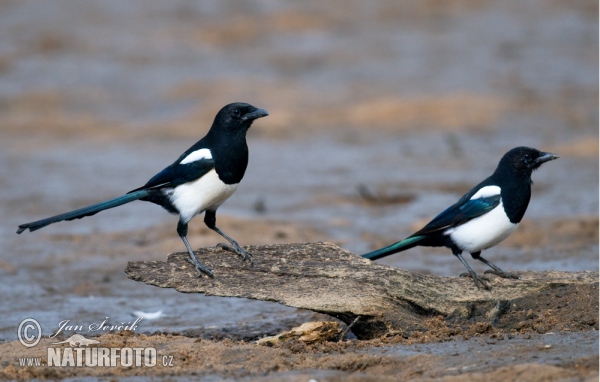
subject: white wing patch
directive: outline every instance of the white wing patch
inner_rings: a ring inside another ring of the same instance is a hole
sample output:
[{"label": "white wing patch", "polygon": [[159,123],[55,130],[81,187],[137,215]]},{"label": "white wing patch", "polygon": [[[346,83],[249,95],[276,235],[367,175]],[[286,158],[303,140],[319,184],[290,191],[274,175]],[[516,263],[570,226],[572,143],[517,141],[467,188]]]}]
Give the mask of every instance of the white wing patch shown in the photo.
[{"label": "white wing patch", "polygon": [[500,187],[496,186],[485,186],[476,192],[470,199],[471,200],[472,200],[489,197],[502,194],[501,193],[501,191]]},{"label": "white wing patch", "polygon": [[204,148],[199,150],[192,152],[181,161],[180,164],[185,164],[204,159],[212,159],[212,155],[209,149]]}]

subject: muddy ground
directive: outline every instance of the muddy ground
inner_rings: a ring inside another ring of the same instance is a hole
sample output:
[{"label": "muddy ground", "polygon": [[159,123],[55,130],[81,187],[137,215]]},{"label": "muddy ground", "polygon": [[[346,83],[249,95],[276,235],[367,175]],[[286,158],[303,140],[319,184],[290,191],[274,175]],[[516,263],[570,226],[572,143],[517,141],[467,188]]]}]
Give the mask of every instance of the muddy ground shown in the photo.
[{"label": "muddy ground", "polygon": [[[246,101],[269,110],[272,115],[256,123],[249,132],[250,162],[244,181],[234,196],[218,210],[217,225],[244,245],[328,240],[358,254],[408,236],[494,170],[500,156],[513,146],[530,145],[562,156],[534,173],[533,197],[524,220],[513,236],[486,253],[489,260],[508,270],[598,270],[598,3],[593,1],[469,1],[293,2],[180,1],[166,3],[155,1],[52,2],[0,1],[0,213],[0,378],[18,379],[189,380],[398,380],[598,380],[598,286],[541,295],[535,305],[502,315],[496,323],[459,322],[443,317],[430,319],[426,332],[358,342],[351,333],[341,342],[307,345],[297,341],[269,347],[253,344],[256,339],[329,317],[266,302],[182,294],[131,281],[122,273],[127,261],[163,260],[168,253],[184,250],[175,230],[177,220],[157,207],[141,202],[19,236],[14,233],[20,224],[114,197],[143,184],[204,134],[218,108],[231,101]],[[161,313],[158,318],[143,320],[135,331],[95,332],[67,330],[56,338],[63,340],[76,332],[100,341],[100,345],[154,347],[161,356],[173,357],[173,367],[135,368],[67,368],[19,366],[20,357],[41,357],[54,340],[48,338],[63,320],[86,327],[109,317],[110,323],[131,322],[138,312]],[[381,260],[386,264],[428,274],[456,276],[465,269],[446,249],[416,248]],[[16,341],[19,323],[30,316],[40,322],[44,339],[31,349]],[[193,247],[215,246],[220,238],[195,218],[188,234]],[[486,269],[467,258],[478,273]]]},{"label": "muddy ground", "polygon": [[[598,283],[588,286],[566,286],[542,292],[535,299],[527,298],[517,299],[495,319],[487,320],[479,314],[477,319],[441,316],[425,319],[423,330],[384,335],[372,340],[356,340],[351,333],[343,332],[328,340],[314,342],[314,336],[308,343],[297,339],[257,345],[256,340],[277,332],[273,327],[251,323],[245,326],[198,329],[141,334],[133,330],[113,330],[112,334],[86,335],[88,339],[98,341],[86,347],[85,352],[97,347],[108,348],[156,348],[156,365],[120,367],[88,367],[84,373],[76,367],[50,367],[47,348],[72,350],[58,341],[68,341],[73,333],[67,329],[49,339],[44,338],[35,348],[24,348],[17,340],[0,346],[0,357],[4,360],[0,379],[59,379],[85,376],[124,380],[143,380],[149,376],[177,380],[219,380],[224,379],[305,381],[309,379],[324,380],[461,380],[465,379],[503,381],[508,378],[518,380],[596,380],[598,374],[598,316]],[[25,366],[9,361],[27,359],[40,358],[42,366]],[[332,321],[331,317],[313,314],[302,319]],[[295,325],[294,320],[278,322],[278,326]]]}]

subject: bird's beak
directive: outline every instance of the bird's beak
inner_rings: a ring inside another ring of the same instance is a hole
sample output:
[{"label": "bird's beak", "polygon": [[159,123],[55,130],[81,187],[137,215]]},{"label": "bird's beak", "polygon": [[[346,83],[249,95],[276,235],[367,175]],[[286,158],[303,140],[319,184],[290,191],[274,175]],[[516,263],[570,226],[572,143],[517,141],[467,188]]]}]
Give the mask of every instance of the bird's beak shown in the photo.
[{"label": "bird's beak", "polygon": [[543,163],[553,160],[557,159],[560,157],[556,154],[550,153],[542,153],[542,155],[538,157],[535,161],[536,164],[540,165]]},{"label": "bird's beak", "polygon": [[264,117],[269,115],[269,113],[264,109],[256,108],[255,110],[251,112],[246,114],[241,118],[243,121],[252,120]]}]

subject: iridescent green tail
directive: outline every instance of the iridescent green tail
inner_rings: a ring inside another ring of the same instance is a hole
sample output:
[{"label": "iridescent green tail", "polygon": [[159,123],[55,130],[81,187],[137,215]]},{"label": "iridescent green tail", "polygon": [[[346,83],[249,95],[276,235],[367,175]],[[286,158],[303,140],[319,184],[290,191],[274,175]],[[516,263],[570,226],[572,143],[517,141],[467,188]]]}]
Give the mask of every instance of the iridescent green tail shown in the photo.
[{"label": "iridescent green tail", "polygon": [[116,198],[89,206],[83,208],[58,215],[37,221],[20,225],[17,232],[19,234],[28,229],[32,232],[42,228],[53,223],[68,220],[80,219],[86,216],[91,216],[101,211],[119,206],[142,198],[148,196],[148,190],[139,190]]},{"label": "iridescent green tail", "polygon": [[383,248],[367,253],[362,255],[362,257],[372,260],[376,260],[398,252],[404,251],[420,244],[418,243],[426,237],[424,236],[414,236],[401,241],[395,243]]}]

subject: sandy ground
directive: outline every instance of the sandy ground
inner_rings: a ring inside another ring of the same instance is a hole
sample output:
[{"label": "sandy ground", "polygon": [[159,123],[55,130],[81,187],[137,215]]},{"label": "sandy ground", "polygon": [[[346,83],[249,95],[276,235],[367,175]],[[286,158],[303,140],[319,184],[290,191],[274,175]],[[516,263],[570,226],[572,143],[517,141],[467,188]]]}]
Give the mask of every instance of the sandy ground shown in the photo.
[{"label": "sandy ground", "polygon": [[[244,245],[328,240],[359,254],[409,235],[493,170],[501,155],[514,146],[529,145],[561,155],[534,174],[533,197],[524,220],[513,236],[486,254],[491,261],[508,270],[598,270],[598,3],[591,1],[482,1],[349,3],[345,1],[274,2],[182,2],[55,2],[44,6],[28,1],[0,2],[0,209],[3,217],[0,235],[0,378],[19,379],[190,380],[400,380],[598,380],[598,290],[566,290],[563,296],[541,294],[538,306],[504,317],[495,325],[455,323],[445,318],[430,321],[430,331],[410,338],[390,337],[358,342],[351,334],[342,342],[306,345],[297,341],[272,347],[256,345],[255,340],[312,321],[332,318],[267,302],[181,294],[133,282],[122,273],[128,260],[157,260],[184,248],[175,232],[175,219],[154,206],[138,202],[76,222],[62,223],[32,234],[14,235],[17,225],[117,196],[144,183],[204,134],[218,108],[238,99],[266,108],[272,113],[249,130],[250,165],[239,191],[219,210],[218,225]],[[162,312],[161,318],[143,321],[135,332],[87,333],[103,345],[152,347],[173,360],[173,367],[135,368],[90,368],[20,367],[20,357],[43,357],[52,340],[47,338],[63,319],[86,326],[108,317],[114,323],[134,321],[133,311]],[[463,266],[445,249],[416,248],[380,261],[413,271],[447,276],[461,274]],[[16,340],[18,323],[30,316],[40,321],[44,338],[35,348],[25,348]],[[189,237],[193,247],[214,246],[220,239],[197,219],[191,223]]]}]

